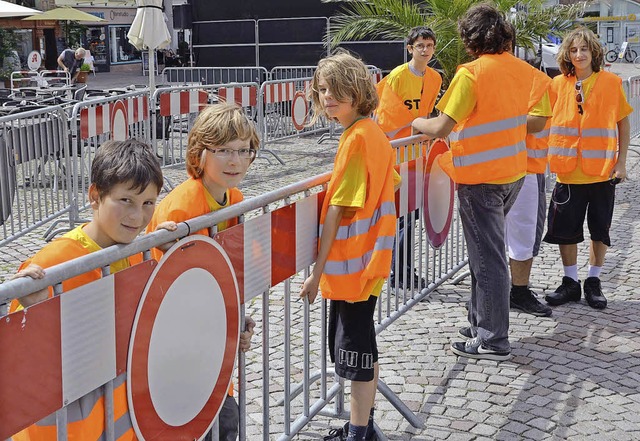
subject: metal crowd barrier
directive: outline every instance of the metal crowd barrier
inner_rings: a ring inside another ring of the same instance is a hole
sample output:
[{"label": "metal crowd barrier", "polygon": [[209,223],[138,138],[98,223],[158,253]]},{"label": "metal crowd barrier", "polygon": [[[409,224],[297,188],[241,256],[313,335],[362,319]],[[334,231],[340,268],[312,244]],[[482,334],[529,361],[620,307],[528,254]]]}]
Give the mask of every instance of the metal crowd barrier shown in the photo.
[{"label": "metal crowd barrier", "polygon": [[260,84],[270,78],[266,68],[262,67],[169,67],[163,69],[162,73],[169,83],[173,83],[195,85],[206,85],[236,83],[256,83]]},{"label": "metal crowd barrier", "polygon": [[[320,200],[330,175],[326,173],[250,199],[224,209],[180,224],[176,232],[161,231],[139,238],[129,245],[111,247],[48,269],[42,280],[18,279],[0,285],[0,303],[53,285],[56,295],[62,294],[62,281],[96,268],[107,268],[110,263],[141,252],[230,218],[240,217],[242,224],[211,236],[228,252],[233,263],[233,253],[242,253],[240,266],[233,265],[245,299],[240,313],[253,315],[261,334],[261,343],[254,337],[253,348],[247,353],[238,352],[238,382],[240,413],[240,440],[248,440],[248,431],[261,433],[263,439],[291,440],[318,414],[345,419],[343,383],[335,378],[327,362],[326,336],[327,328],[327,301],[317,301],[315,305],[296,301],[300,283],[308,274],[316,253]],[[441,248],[434,250],[423,244],[423,234],[419,222],[413,222],[414,229],[406,233],[416,237],[416,246],[400,251],[427,280],[427,287],[420,292],[389,287],[381,295],[378,303],[376,333],[381,332],[466,264],[467,259],[459,218],[454,214],[451,232]],[[422,186],[418,184],[425,162],[422,138],[417,136],[394,142],[401,158],[411,158],[400,165],[401,173],[407,178],[399,192],[405,223],[416,207],[421,214]],[[27,420],[14,408],[15,388],[3,387],[0,391],[0,440],[11,436],[8,427],[18,430],[47,415],[31,414]],[[11,314],[0,321],[0,346],[9,349],[0,360],[0,371],[11,372],[19,358],[12,352],[25,350],[21,345],[8,345],[18,337],[11,332],[24,332],[15,324],[26,318],[28,311]],[[100,380],[90,375],[95,366],[83,365],[83,388],[74,390],[79,397],[104,383],[107,403],[112,399],[112,383],[116,373]],[[421,423],[409,408],[381,381],[379,391],[413,426],[420,427]],[[262,422],[256,423],[247,418],[247,395],[250,387],[251,405],[260,407]],[[262,379],[261,386],[247,386],[248,366],[255,366]],[[98,353],[109,349],[91,343],[92,335],[82,335],[82,341]],[[52,393],[47,390],[38,390],[38,396],[44,403]],[[66,406],[57,411],[58,421],[66,421]],[[59,440],[66,440],[66,428],[59,426]],[[108,430],[105,441],[115,440],[113,432]],[[107,412],[107,425],[112,427],[113,415]],[[114,284],[116,292],[108,295],[118,299],[118,283]],[[244,242],[241,251],[237,247],[238,237]],[[277,257],[287,255],[286,263]],[[419,153],[414,159],[409,151]],[[406,199],[415,201],[407,205]],[[28,399],[19,394],[23,402]]]},{"label": "metal crowd barrier", "polygon": [[272,151],[265,147],[268,143],[308,134],[323,132],[329,129],[328,121],[324,117],[320,117],[313,125],[309,124],[312,117],[311,103],[307,95],[312,79],[311,77],[282,80],[267,81],[262,84],[260,88],[259,113],[259,125],[261,133],[261,150],[271,153],[276,159],[282,163],[281,159]]},{"label": "metal crowd barrier", "polygon": [[48,107],[0,117],[0,232],[0,247],[19,238],[50,221],[71,212],[74,196],[71,183],[71,174],[72,164],[67,133],[67,115],[61,107]]}]

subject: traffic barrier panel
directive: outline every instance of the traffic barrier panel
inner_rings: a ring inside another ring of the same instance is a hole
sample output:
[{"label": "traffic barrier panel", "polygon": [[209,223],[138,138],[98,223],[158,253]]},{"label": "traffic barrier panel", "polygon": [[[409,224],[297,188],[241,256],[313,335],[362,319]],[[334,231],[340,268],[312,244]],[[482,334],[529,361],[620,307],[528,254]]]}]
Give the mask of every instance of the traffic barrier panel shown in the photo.
[{"label": "traffic barrier panel", "polygon": [[263,67],[167,67],[161,72],[169,83],[174,83],[192,85],[207,85],[237,83],[256,83],[260,84],[268,79],[268,71]]},{"label": "traffic barrier panel", "polygon": [[640,76],[633,76],[623,81],[623,85],[629,104],[633,107],[634,111],[629,116],[630,128],[630,134],[631,138],[640,135]]}]

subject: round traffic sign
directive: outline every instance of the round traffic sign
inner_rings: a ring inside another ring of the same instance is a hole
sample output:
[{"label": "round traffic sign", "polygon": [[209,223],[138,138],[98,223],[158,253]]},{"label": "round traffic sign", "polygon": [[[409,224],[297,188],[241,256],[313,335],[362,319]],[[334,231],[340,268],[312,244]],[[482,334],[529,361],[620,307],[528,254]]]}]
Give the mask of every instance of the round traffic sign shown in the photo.
[{"label": "round traffic sign", "polygon": [[308,104],[306,96],[304,92],[299,91],[295,93],[292,102],[292,106],[291,110],[292,120],[294,127],[299,131],[303,130],[308,122]]},{"label": "round traffic sign", "polygon": [[447,144],[442,140],[436,140],[430,148],[427,156],[425,169],[424,188],[424,222],[428,240],[431,245],[435,248],[439,248],[444,244],[450,228],[453,212],[455,184],[439,165],[438,156],[448,150]]},{"label": "round traffic sign", "polygon": [[111,105],[110,116],[111,139],[117,141],[125,141],[128,137],[128,124],[127,109],[123,100],[119,100]]},{"label": "round traffic sign", "polygon": [[165,441],[201,439],[211,427],[226,397],[231,380],[239,341],[240,306],[238,285],[232,265],[226,253],[218,243],[206,236],[189,236],[178,243],[163,257],[148,281],[135,317],[128,355],[127,375],[128,385],[127,391],[131,417],[135,432],[139,439]]},{"label": "round traffic sign", "polygon": [[37,51],[31,51],[28,56],[27,59],[27,63],[28,67],[31,71],[35,71],[39,69],[41,66],[42,62],[42,58],[41,54]]}]

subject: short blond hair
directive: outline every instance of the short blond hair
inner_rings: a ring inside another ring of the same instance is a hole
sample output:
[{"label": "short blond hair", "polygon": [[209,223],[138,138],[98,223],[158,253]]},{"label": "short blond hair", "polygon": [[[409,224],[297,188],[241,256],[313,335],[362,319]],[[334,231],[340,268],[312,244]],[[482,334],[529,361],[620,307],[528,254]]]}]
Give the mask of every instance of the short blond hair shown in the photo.
[{"label": "short blond hair", "polygon": [[318,84],[320,74],[328,84],[333,93],[334,98],[340,102],[350,102],[362,116],[368,116],[374,111],[378,104],[378,96],[372,82],[370,72],[363,62],[346,52],[340,52],[335,55],[324,58],[319,62],[312,81],[310,95],[314,112],[311,125],[322,115],[326,114],[320,102]]},{"label": "short blond hair", "polygon": [[593,72],[599,72],[604,59],[604,52],[600,42],[595,34],[589,29],[585,27],[580,27],[575,29],[565,36],[559,49],[556,58],[561,71],[566,76],[575,76],[575,67],[571,61],[570,51],[572,45],[576,42],[585,42],[591,53],[592,59],[591,65]]},{"label": "short blond hair", "polygon": [[238,139],[243,140],[249,140],[251,149],[258,150],[260,143],[259,137],[254,123],[248,119],[241,107],[231,103],[221,102],[205,108],[198,116],[188,135],[188,142],[186,156],[186,168],[189,175],[196,179],[202,177],[206,154],[205,147],[221,146]]}]

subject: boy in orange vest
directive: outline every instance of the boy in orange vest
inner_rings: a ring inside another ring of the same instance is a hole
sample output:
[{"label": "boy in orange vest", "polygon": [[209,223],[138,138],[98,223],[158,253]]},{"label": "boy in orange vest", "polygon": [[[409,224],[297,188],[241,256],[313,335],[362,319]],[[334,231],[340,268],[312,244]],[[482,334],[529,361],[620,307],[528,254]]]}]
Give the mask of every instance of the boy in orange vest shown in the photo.
[{"label": "boy in orange vest", "polygon": [[510,53],[513,32],[501,13],[489,4],[479,4],[469,9],[458,25],[459,32],[468,52],[477,58],[473,61],[460,66],[449,88],[437,106],[442,112],[440,116],[429,120],[420,118],[413,122],[414,129],[435,138],[450,136],[451,150],[440,158],[440,165],[458,185],[459,211],[468,250],[471,276],[471,297],[468,310],[469,327],[462,328],[459,333],[469,340],[450,344],[453,353],[463,357],[501,361],[510,359],[509,328],[509,275],[505,250],[504,228],[505,218],[512,206],[522,185],[527,168],[526,133],[543,130],[547,118],[531,114],[534,107],[541,102],[547,89],[545,82],[538,78],[545,75]]},{"label": "boy in orange vest", "polygon": [[[241,108],[232,103],[218,103],[204,109],[198,116],[189,134],[186,158],[187,171],[189,178],[170,192],[159,204],[146,231],[152,231],[159,225],[166,221],[181,222],[224,208],[242,201],[243,197],[242,193],[237,187],[247,173],[249,167],[255,158],[259,147],[259,138],[254,125],[246,116]],[[238,435],[239,412],[238,405],[233,397],[233,385],[232,385],[218,417],[219,427],[219,440],[224,441],[234,441]],[[246,352],[250,347],[255,322],[249,317],[245,317],[245,332],[241,332],[239,348]],[[216,231],[221,231],[237,224],[237,218],[218,223]],[[172,243],[158,249],[152,249],[152,256],[159,260]],[[207,228],[191,234],[209,235]],[[212,436],[211,431],[204,439],[209,441]]]},{"label": "boy in orange vest", "polygon": [[585,299],[592,308],[601,309],[606,308],[607,300],[601,290],[600,274],[610,242],[609,231],[614,209],[616,184],[626,178],[626,160],[630,137],[629,115],[634,111],[627,101],[620,78],[612,73],[601,70],[603,55],[602,47],[596,36],[587,28],[581,27],[568,34],[563,41],[557,56],[562,74],[554,78],[551,88],[557,98],[553,108],[549,142],[550,147],[549,156],[550,169],[557,174],[557,180],[552,196],[548,214],[548,230],[543,241],[559,245],[564,271],[561,285],[552,293],[546,294],[545,299],[551,306],[580,301],[582,295],[577,266],[577,244],[584,241],[583,226],[586,215],[591,240],[588,275],[583,285]]},{"label": "boy in orange vest", "polygon": [[[442,83],[440,74],[428,66],[435,52],[436,42],[436,35],[429,27],[419,26],[411,29],[407,37],[407,49],[412,58],[409,62],[394,68],[376,87],[379,98],[379,104],[375,114],[375,119],[390,140],[411,136],[411,122],[418,117],[425,117],[431,114]],[[420,290],[427,286],[424,278],[412,272],[410,263],[408,259],[405,265],[404,245],[405,233],[404,217],[400,217],[399,223],[398,268],[401,276],[396,279],[400,288],[409,287],[413,284],[414,288]],[[410,231],[407,250],[413,250],[413,230],[412,219],[408,215],[407,228]],[[396,283],[395,270],[396,249],[394,250],[389,284],[394,288]],[[409,251],[408,255],[412,256],[414,251]]]},{"label": "boy in orange vest", "polygon": [[[109,141],[100,146],[92,163],[89,199],[93,213],[92,221],[78,227],[47,245],[32,257],[23,263],[14,278],[29,277],[36,279],[44,277],[46,268],[80,257],[113,245],[131,243],[145,227],[153,214],[157,197],[163,185],[163,176],[155,154],[148,145],[136,140]],[[68,439],[77,441],[101,439],[105,434],[104,398],[100,388],[68,405]],[[116,426],[122,429],[116,441],[130,441],[136,439],[129,415],[126,394],[126,372],[114,380],[114,418]],[[56,439],[56,418],[53,414],[12,436],[14,441],[52,441]],[[52,296],[51,289],[45,289],[13,301],[10,308],[11,312],[25,308]],[[67,280],[61,283],[65,292],[101,278],[103,273],[99,268]],[[131,266],[129,257],[110,264],[111,274]],[[176,230],[176,223],[168,222],[157,225],[158,229]]]},{"label": "boy in orange vest", "polygon": [[376,440],[373,423],[374,402],[378,375],[378,355],[373,316],[377,300],[385,279],[389,274],[396,222],[394,196],[394,184],[400,180],[394,169],[395,157],[388,140],[380,128],[369,117],[377,105],[378,100],[366,66],[359,60],[345,52],[320,60],[312,82],[311,95],[315,118],[324,115],[339,122],[345,129],[340,139],[332,174],[323,203],[320,218],[320,235],[318,253],[314,269],[301,288],[300,296],[313,303],[320,288],[323,298],[331,299],[329,323],[329,352],[336,374],[351,381],[351,417],[344,429],[333,430],[325,440]]}]

